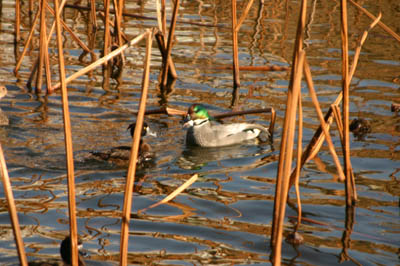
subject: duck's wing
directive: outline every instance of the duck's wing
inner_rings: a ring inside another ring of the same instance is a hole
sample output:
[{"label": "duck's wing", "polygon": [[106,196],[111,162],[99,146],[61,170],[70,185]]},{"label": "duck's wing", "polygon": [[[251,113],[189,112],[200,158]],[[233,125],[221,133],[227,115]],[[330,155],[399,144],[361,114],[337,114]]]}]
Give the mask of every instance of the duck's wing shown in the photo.
[{"label": "duck's wing", "polygon": [[260,133],[260,132],[264,132],[269,135],[269,133],[268,129],[263,126],[258,124],[246,123],[235,123],[231,124],[223,124],[213,125],[212,128],[218,138],[223,138],[230,137],[236,135],[242,135],[247,136],[251,138],[253,138],[257,137]]}]

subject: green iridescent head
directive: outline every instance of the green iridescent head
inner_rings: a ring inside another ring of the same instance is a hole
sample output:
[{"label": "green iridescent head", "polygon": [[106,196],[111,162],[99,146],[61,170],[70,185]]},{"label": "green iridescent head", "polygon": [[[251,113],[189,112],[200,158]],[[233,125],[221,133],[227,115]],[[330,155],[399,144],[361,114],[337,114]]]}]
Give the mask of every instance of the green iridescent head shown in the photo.
[{"label": "green iridescent head", "polygon": [[211,118],[204,106],[198,104],[194,104],[189,107],[188,114],[191,120],[202,119],[211,119]]}]

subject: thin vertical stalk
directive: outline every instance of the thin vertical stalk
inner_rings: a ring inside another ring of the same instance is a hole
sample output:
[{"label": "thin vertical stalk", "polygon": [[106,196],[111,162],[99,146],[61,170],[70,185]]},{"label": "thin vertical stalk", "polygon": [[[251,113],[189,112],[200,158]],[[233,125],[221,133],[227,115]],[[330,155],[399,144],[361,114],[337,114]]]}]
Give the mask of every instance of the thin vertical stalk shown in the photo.
[{"label": "thin vertical stalk", "polygon": [[16,0],[15,3],[15,45],[17,45],[19,43],[20,39],[20,22],[21,18],[20,13],[20,0]]},{"label": "thin vertical stalk", "polygon": [[[109,47],[111,42],[110,38],[110,30],[109,17],[110,11],[109,13],[110,5],[110,0],[104,0],[105,17],[104,20],[104,42],[103,53],[106,57],[109,52]],[[107,62],[105,62],[103,66],[103,87],[104,89],[109,88],[109,80],[111,73],[111,66],[112,65]]]},{"label": "thin vertical stalk", "polygon": [[167,81],[169,65],[170,60],[169,60],[171,52],[172,46],[172,42],[174,35],[176,25],[178,9],[179,9],[180,1],[176,0],[175,3],[173,12],[171,20],[171,25],[169,31],[168,37],[166,50],[165,53],[166,55],[167,56],[163,57],[163,62],[162,83],[162,88],[165,89],[167,85]]},{"label": "thin vertical stalk", "polygon": [[238,47],[238,39],[237,18],[237,11],[236,0],[231,0],[232,22],[232,36],[233,58],[233,86],[232,99],[231,106],[235,106],[238,103],[239,99],[240,77],[239,70]]},{"label": "thin vertical stalk", "polygon": [[[44,62],[46,77],[47,93],[51,93],[52,92],[51,73],[50,64],[50,60],[48,50],[48,44],[47,37],[46,40],[44,42],[45,47],[44,48],[45,51],[44,56]],[[44,30],[44,36],[47,36],[47,32],[46,27],[42,30]]]},{"label": "thin vertical stalk", "polygon": [[349,128],[349,70],[348,47],[348,34],[347,11],[347,0],[341,0],[341,26],[342,48],[342,80],[343,102],[342,110],[343,116],[343,135],[344,143],[343,147],[344,161],[344,168],[346,179],[345,187],[346,189],[346,201],[347,205],[351,205],[355,200],[354,196],[354,192],[351,185],[351,172],[350,151]]},{"label": "thin vertical stalk", "polygon": [[48,51],[45,51],[45,46],[46,46],[45,42],[47,41],[47,37],[45,29],[46,25],[46,4],[47,0],[41,0],[41,5],[40,26],[40,37],[39,58],[39,65],[37,70],[36,87],[36,91],[41,91],[42,81],[43,70],[43,66],[45,58],[45,53]]},{"label": "thin vertical stalk", "polygon": [[29,264],[27,264],[27,258],[25,253],[23,240],[19,225],[17,210],[14,199],[11,184],[9,177],[2,147],[0,142],[0,167],[2,180],[5,194],[7,201],[8,205],[8,209],[12,225],[14,236],[21,265],[25,266]]},{"label": "thin vertical stalk", "polygon": [[145,111],[148,91],[150,70],[150,65],[153,34],[149,29],[146,36],[146,55],[144,63],[144,70],[142,82],[142,91],[141,96],[134,134],[134,137],[132,142],[131,153],[129,162],[129,166],[127,176],[127,182],[125,188],[124,204],[122,216],[121,230],[120,251],[120,265],[124,266],[127,265],[128,249],[129,225],[132,206],[132,196],[134,187],[135,173],[141,134]]},{"label": "thin vertical stalk", "polygon": [[162,29],[161,29],[164,36],[166,36],[167,31],[166,28],[166,5],[165,0],[161,0],[161,15],[162,25]]},{"label": "thin vertical stalk", "polygon": [[304,72],[312,101],[316,110],[317,114],[319,120],[327,142],[329,150],[331,154],[338,172],[340,181],[344,181],[345,180],[345,176],[338,157],[337,155],[328,129],[329,125],[326,124],[321,110],[315,90],[313,84],[310,67],[309,66],[307,60],[305,60],[304,67]]},{"label": "thin vertical stalk", "polygon": [[276,223],[273,227],[275,235],[275,241],[272,247],[272,260],[274,265],[280,265],[281,261],[281,251],[282,245],[283,227],[287,197],[289,185],[290,173],[292,162],[294,141],[295,123],[295,119],[298,99],[301,88],[301,81],[303,69],[302,66],[304,62],[305,52],[300,51],[296,65],[294,66],[295,70],[293,78],[293,86],[289,88],[288,98],[285,116],[288,116],[286,128],[288,132],[286,140],[282,138],[282,142],[286,142],[285,149],[280,152],[284,154],[282,160],[284,161],[283,166],[283,171],[279,180],[277,177],[277,183],[282,183],[281,186],[279,204],[274,211],[274,216],[277,209],[277,216]]},{"label": "thin vertical stalk", "polygon": [[15,75],[18,71],[22,63],[22,61],[26,53],[31,42],[36,25],[40,14],[41,14],[41,5],[39,5],[39,7],[34,19],[32,25],[30,32],[24,46],[23,53],[22,51],[21,55],[18,60],[14,69],[14,70]]},{"label": "thin vertical stalk", "polygon": [[[289,124],[289,116],[292,106],[290,105],[294,100],[292,99],[293,95],[293,88],[295,73],[299,71],[298,69],[299,54],[302,49],[302,45],[304,26],[305,28],[307,0],[302,0],[301,5],[297,29],[295,47],[293,55],[293,60],[291,74],[291,80],[290,80],[287,98],[287,107],[285,113],[285,117],[282,134],[278,167],[276,182],[274,209],[273,220],[271,232],[271,246],[274,251],[273,257],[277,257],[279,253],[279,260],[275,260],[276,263],[280,262],[280,241],[278,245],[279,227],[283,225],[279,223],[281,208],[285,208],[286,202],[286,197],[280,194],[286,190],[283,188],[284,178],[285,177],[284,172],[285,168],[284,167],[285,158],[289,158],[286,154],[287,146]],[[279,250],[276,252],[276,246],[279,246]]]},{"label": "thin vertical stalk", "polygon": [[[161,54],[163,58],[166,57],[166,48],[164,40],[164,35],[161,33],[159,32],[155,34],[156,40]],[[175,79],[177,78],[177,74],[175,66],[171,57],[169,57],[168,60],[169,74],[173,77],[171,78]]]},{"label": "thin vertical stalk", "polygon": [[59,5],[58,0],[54,0],[55,13],[57,38],[58,53],[59,59],[59,68],[61,85],[62,103],[63,111],[64,133],[65,137],[66,159],[68,183],[68,192],[69,220],[71,243],[71,257],[72,265],[78,265],[78,250],[76,214],[75,189],[74,169],[71,128],[68,101],[68,97],[66,83],[64,59],[63,52],[63,48],[61,26],[60,18]]},{"label": "thin vertical stalk", "polygon": [[[301,164],[302,147],[303,129],[303,117],[302,104],[302,100],[301,91],[299,92],[298,103],[298,136],[297,155],[296,162],[298,166]],[[295,227],[295,231],[297,231],[301,223],[302,217],[302,210],[300,193],[299,184],[300,172],[301,168],[296,166],[296,176],[295,187],[297,202],[298,217],[296,226]]]}]

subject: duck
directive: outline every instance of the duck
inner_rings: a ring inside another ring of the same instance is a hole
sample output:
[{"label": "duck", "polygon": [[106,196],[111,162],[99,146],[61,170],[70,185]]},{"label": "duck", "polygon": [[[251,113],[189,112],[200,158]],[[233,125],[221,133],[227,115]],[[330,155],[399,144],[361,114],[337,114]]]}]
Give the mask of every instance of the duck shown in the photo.
[{"label": "duck", "polygon": [[[63,265],[71,265],[71,240],[70,236],[66,236],[60,245],[60,255],[63,261]],[[28,263],[28,266],[58,266],[60,265],[59,261],[55,260],[49,260],[45,261],[32,261]],[[81,241],[78,238],[78,265],[81,266],[85,266],[86,264],[84,260],[84,256],[86,256],[86,253],[82,250],[83,246]]]},{"label": "duck", "polygon": [[[2,110],[0,107],[0,126],[3,125],[9,125],[9,120],[7,116]],[[5,86],[0,86],[0,99],[7,95],[7,90]]]},{"label": "duck", "polygon": [[[62,242],[61,241],[60,250],[60,254],[63,261],[66,265],[71,265],[71,240],[70,236],[66,236]],[[82,242],[78,239],[78,265],[81,266],[85,266],[86,264],[83,258],[86,254],[82,251],[83,246]]]},{"label": "duck", "polygon": [[255,139],[259,137],[261,133],[265,133],[268,138],[270,138],[270,134],[267,128],[259,124],[251,123],[212,124],[213,118],[209,115],[207,110],[203,105],[197,104],[193,104],[189,107],[183,127],[187,129],[186,140],[186,144],[190,146],[197,146],[209,148],[210,147],[217,147],[228,146],[241,143],[245,141]]},{"label": "duck", "polygon": [[[119,146],[111,149],[111,150],[103,152],[95,151],[97,152],[91,152],[92,157],[98,160],[106,161],[118,165],[127,165],[129,162],[131,151],[131,146]],[[152,131],[146,122],[143,122],[143,127],[141,132],[141,136],[137,160],[137,165],[142,165],[149,161],[150,161],[154,158],[154,154],[149,144],[144,141],[143,138],[144,136],[148,135],[156,137],[156,133]],[[130,130],[131,137],[133,137],[135,128],[137,123],[133,123],[128,126],[127,130]]]},{"label": "duck", "polygon": [[353,132],[354,137],[356,137],[360,140],[363,140],[367,134],[371,132],[371,126],[368,120],[361,118],[354,118],[350,124],[349,126],[349,130],[352,132]]}]

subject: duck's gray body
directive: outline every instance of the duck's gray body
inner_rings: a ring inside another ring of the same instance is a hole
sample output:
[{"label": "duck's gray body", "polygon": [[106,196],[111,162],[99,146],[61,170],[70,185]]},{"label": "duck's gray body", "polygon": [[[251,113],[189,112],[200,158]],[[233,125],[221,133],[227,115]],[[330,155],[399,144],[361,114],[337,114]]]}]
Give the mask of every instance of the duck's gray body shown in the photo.
[{"label": "duck's gray body", "polygon": [[186,139],[186,144],[191,145],[205,147],[218,147],[231,145],[238,144],[247,140],[255,139],[259,136],[261,132],[265,132],[269,137],[269,133],[268,129],[259,124],[245,123],[223,124],[212,124],[209,119],[196,119],[189,124],[188,127]]}]

